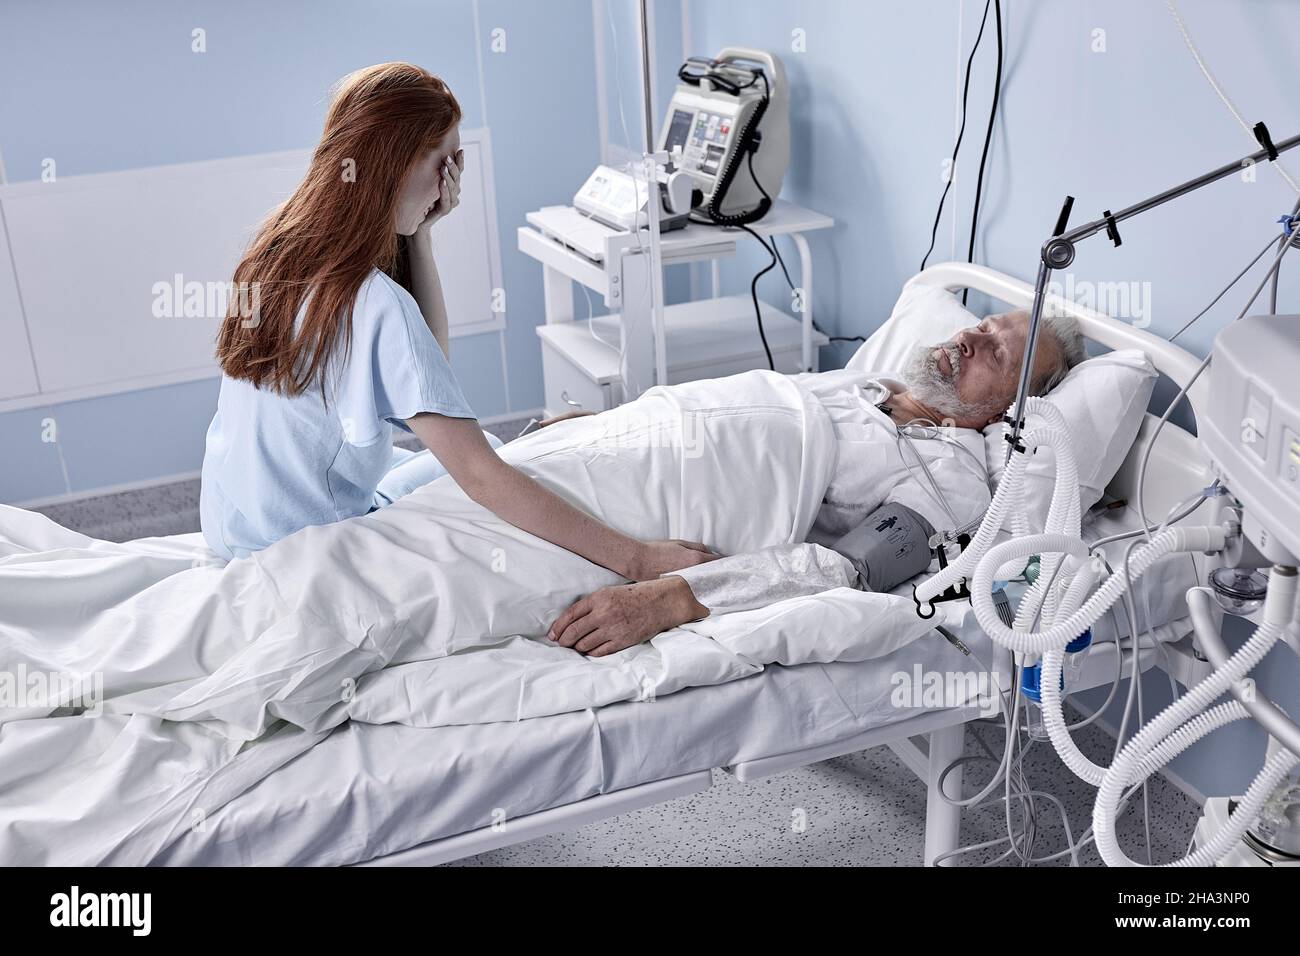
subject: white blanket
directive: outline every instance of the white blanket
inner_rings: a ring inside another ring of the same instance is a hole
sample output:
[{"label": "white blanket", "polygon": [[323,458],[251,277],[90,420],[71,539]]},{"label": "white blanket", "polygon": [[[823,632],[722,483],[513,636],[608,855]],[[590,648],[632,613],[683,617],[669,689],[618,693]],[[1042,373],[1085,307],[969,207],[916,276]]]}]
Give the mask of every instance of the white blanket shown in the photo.
[{"label": "white blanket", "polygon": [[[656,696],[757,673],[766,663],[862,659],[886,654],[929,629],[900,598],[843,590],[698,622],[616,655],[593,660],[540,639],[555,616],[576,598],[618,580],[612,573],[497,520],[445,478],[372,515],[300,532],[250,558],[223,565],[190,536],[117,545],[93,540],[18,509],[0,508],[0,679],[9,674],[10,700],[0,686],[0,863],[141,864],[150,862],[186,828],[202,828],[207,815],[312,745],[345,720],[425,726],[517,720]],[[835,441],[830,420],[815,398],[781,375],[754,373],[662,389],[600,417],[565,422],[505,447],[510,462],[611,525],[640,538],[684,537],[732,554],[805,539],[834,467]],[[103,715],[88,720],[39,695],[39,677],[84,677]]]}]

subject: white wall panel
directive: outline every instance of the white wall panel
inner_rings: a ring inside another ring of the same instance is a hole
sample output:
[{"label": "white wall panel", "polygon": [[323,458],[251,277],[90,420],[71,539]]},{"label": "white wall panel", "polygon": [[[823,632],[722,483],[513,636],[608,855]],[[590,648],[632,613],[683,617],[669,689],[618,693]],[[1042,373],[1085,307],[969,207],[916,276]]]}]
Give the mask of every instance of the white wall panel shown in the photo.
[{"label": "white wall panel", "polygon": [[0,203],[0,400],[32,395],[38,391],[38,385],[22,313],[19,292],[11,261],[4,225],[4,207]]},{"label": "white wall panel", "polygon": [[[297,187],[311,156],[303,150],[60,179],[54,183],[24,182],[0,188],[13,255],[14,273],[8,271],[8,253],[0,261],[0,411],[51,401],[82,398],[216,375],[213,344],[221,316],[219,309],[187,316],[185,283],[197,282],[208,288],[229,282],[242,252],[263,217]],[[466,162],[460,208],[434,228],[434,241],[453,336],[501,328],[501,316],[492,311],[493,292],[501,283],[490,161],[485,129],[462,131]],[[160,283],[174,289],[179,275],[182,295],[164,295],[164,316],[155,315]],[[24,331],[13,287],[16,275],[26,319]]]}]

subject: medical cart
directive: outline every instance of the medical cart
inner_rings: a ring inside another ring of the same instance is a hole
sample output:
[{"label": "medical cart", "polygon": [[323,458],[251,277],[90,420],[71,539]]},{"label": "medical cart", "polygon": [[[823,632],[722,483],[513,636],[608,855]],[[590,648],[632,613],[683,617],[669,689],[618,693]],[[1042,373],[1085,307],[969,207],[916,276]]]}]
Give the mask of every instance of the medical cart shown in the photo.
[{"label": "medical cart", "polygon": [[[552,206],[529,213],[518,231],[518,249],[542,263],[546,323],[536,328],[542,344],[546,412],[551,415],[579,409],[597,411],[608,409],[656,384],[656,348],[648,288],[650,274],[647,234],[613,230],[567,206]],[[708,261],[711,265],[712,297],[664,307],[664,334],[668,384],[727,375],[767,366],[750,294],[720,296],[720,258],[735,254],[738,238],[751,241],[742,230],[693,223],[661,235],[661,261],[664,266]],[[776,369],[788,373],[817,370],[817,348],[830,341],[813,327],[811,254],[805,233],[833,226],[832,218],[779,199],[766,216],[749,227],[767,240],[783,235],[791,236],[800,257],[799,290],[791,295],[791,307],[798,317],[760,300],[765,332]],[[603,297],[610,314],[589,319],[576,317],[573,281]]]}]

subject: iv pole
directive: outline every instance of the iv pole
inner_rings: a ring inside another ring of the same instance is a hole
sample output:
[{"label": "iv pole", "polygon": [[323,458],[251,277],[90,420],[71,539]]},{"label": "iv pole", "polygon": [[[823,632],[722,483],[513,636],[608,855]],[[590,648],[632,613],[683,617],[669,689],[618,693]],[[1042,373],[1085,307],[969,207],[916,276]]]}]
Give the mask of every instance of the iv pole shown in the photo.
[{"label": "iv pole", "polygon": [[[659,158],[654,151],[654,125],[651,78],[651,62],[649,33],[648,0],[638,0],[638,23],[641,46],[641,61],[645,147],[643,158],[643,172],[646,178],[646,186],[649,235],[649,282],[651,297],[651,315],[655,356],[655,385],[667,385],[666,341],[660,227],[661,206],[659,182]],[[634,397],[628,395],[625,381],[625,398]]]},{"label": "iv pole", "polygon": [[1274,162],[1279,154],[1300,144],[1300,134],[1274,145],[1269,139],[1267,130],[1262,123],[1255,126],[1255,135],[1265,145],[1263,149],[1111,214],[1108,209],[1101,218],[1066,232],[1066,228],[1074,197],[1067,197],[1052,235],[1042,246],[1029,327],[1013,415],[1003,419],[1011,425],[1007,455],[1008,461],[1013,452],[1024,452],[1025,448],[1020,438],[1024,423],[1025,407],[1036,351],[1039,326],[1049,281],[1053,271],[1068,267],[1075,258],[1075,244],[1104,230],[1115,245],[1121,244],[1117,224],[1235,173],[1264,159]]}]

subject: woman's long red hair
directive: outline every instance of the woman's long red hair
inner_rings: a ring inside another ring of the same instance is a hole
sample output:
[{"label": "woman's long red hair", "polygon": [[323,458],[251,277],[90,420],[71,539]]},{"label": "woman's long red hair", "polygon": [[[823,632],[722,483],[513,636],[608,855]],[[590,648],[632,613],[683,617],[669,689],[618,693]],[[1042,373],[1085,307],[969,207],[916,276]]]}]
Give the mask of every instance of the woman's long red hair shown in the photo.
[{"label": "woman's long red hair", "polygon": [[[344,355],[351,342],[351,309],[364,279],[377,268],[405,282],[405,264],[395,222],[398,194],[411,163],[433,149],[461,121],[461,107],[444,82],[423,69],[406,63],[383,63],[344,77],[329,109],[323,133],[305,177],[292,196],[268,217],[234,273],[234,290],[255,290],[256,313],[248,315],[248,293],[234,294],[217,338],[217,358],[225,374],[289,396],[300,394],[316,382],[323,386],[341,331]],[[296,316],[306,295],[310,294],[302,322],[295,327]]]}]

